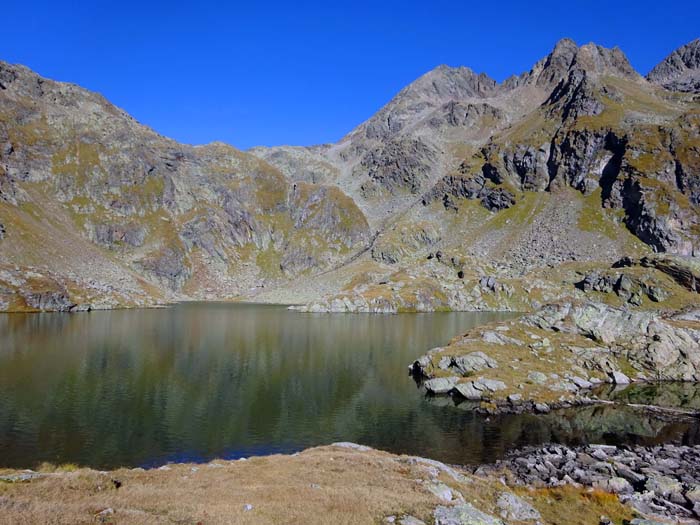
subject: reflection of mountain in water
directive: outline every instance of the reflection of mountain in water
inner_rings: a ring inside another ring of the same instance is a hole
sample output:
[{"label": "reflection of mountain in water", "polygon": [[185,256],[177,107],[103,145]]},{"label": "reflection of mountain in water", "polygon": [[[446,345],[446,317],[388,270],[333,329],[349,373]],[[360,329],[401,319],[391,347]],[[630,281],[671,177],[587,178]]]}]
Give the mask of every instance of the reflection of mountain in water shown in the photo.
[{"label": "reflection of mountain in water", "polygon": [[493,314],[456,313],[382,316],[297,314],[280,307],[198,304],[163,310],[98,312],[73,315],[0,315],[0,466],[29,466],[41,461],[72,462],[100,466],[155,464],[176,459],[245,455],[294,450],[340,440],[355,441],[391,451],[422,455],[457,464],[496,460],[514,447],[546,441],[578,442],[608,440],[633,441],[678,438],[687,428],[645,419],[607,407],[540,416],[504,416],[490,419],[452,407],[433,406],[423,397],[404,370],[416,356],[479,323],[498,317]]},{"label": "reflection of mountain in water", "polygon": [[[690,444],[700,444],[700,422],[690,419],[671,421],[647,412],[626,407],[610,406],[592,406],[554,411],[545,415],[523,414],[502,414],[485,418],[473,412],[469,406],[463,403],[455,407],[448,398],[433,397],[425,400],[442,406],[441,410],[464,414],[462,419],[470,422],[463,429],[464,440],[456,446],[469,447],[471,453],[456,462],[471,463],[490,462],[500,458],[515,448],[551,442],[572,445],[591,443],[652,445],[658,443],[674,441]],[[450,421],[449,417],[436,420]],[[479,447],[478,453],[474,448]]]},{"label": "reflection of mountain in water", "polygon": [[696,410],[700,410],[700,389],[696,383],[678,382],[663,382],[661,383],[643,383],[615,386],[606,385],[597,394],[602,398],[627,403],[649,405]]}]

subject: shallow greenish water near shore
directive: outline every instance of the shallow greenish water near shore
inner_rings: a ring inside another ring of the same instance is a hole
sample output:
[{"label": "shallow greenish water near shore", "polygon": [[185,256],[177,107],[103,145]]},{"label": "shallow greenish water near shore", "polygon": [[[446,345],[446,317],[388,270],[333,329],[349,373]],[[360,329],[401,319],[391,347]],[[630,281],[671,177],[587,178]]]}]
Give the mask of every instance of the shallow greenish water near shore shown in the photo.
[{"label": "shallow greenish water near shore", "polygon": [[73,463],[101,468],[158,465],[171,461],[196,461],[293,451],[337,441],[352,441],[398,453],[416,454],[452,463],[471,464],[497,460],[516,447],[553,441],[570,444],[593,442],[650,444],[666,441],[700,443],[698,421],[668,422],[631,410],[602,405],[541,415],[481,416],[439,400],[425,398],[407,372],[407,365],[431,347],[441,345],[475,325],[508,317],[501,313],[446,313],[385,315],[296,313],[279,306],[208,303],[187,303],[169,309],[105,311],[77,314],[0,314],[0,467],[31,467],[42,462]]}]

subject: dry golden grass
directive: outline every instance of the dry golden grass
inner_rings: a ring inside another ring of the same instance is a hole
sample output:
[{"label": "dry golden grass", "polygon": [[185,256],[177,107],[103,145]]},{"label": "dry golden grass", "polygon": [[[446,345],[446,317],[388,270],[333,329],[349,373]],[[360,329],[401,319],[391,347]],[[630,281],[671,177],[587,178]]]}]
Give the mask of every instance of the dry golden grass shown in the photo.
[{"label": "dry golden grass", "polygon": [[[76,468],[73,464],[65,467],[42,466],[43,475],[28,482],[0,482],[0,524],[92,524],[96,523],[135,524],[380,524],[388,516],[412,515],[431,523],[433,509],[442,503],[426,487],[432,480],[444,483],[464,496],[465,500],[487,513],[497,515],[496,501],[505,488],[496,476],[485,478],[464,474],[459,482],[443,471],[434,479],[435,469],[410,458],[373,450],[363,451],[333,446],[308,449],[300,454],[256,457],[243,461],[214,461],[208,464],[179,464],[152,470],[126,469],[104,472]],[[632,516],[630,509],[621,504],[615,495],[587,489],[566,487],[554,489],[513,489],[542,513],[542,523],[568,525],[591,523],[602,514],[608,515],[618,524]]]},{"label": "dry golden grass", "polygon": [[623,523],[630,520],[633,516],[631,509],[621,503],[616,495],[595,489],[580,489],[569,486],[555,488],[535,489],[525,489],[518,491],[521,497],[530,497],[532,502],[540,512],[545,523],[568,523],[574,525],[588,525],[592,523],[597,523],[600,516],[606,516],[614,523]]},{"label": "dry golden grass", "polygon": [[[256,457],[245,461],[219,461],[203,465],[172,465],[169,470],[138,471],[125,469],[104,473],[86,469],[51,473],[27,483],[0,483],[0,524],[42,523],[71,524],[94,523],[145,524],[158,523],[207,524],[314,523],[354,524],[375,523],[390,515],[407,513],[427,518],[439,501],[415,480],[425,476],[424,468],[396,460],[396,456],[376,451],[362,452],[335,447],[309,449],[298,455]],[[115,513],[100,518],[97,513],[112,508]],[[117,489],[111,480],[119,480],[123,485]],[[248,511],[243,508],[248,503],[254,507]]]}]

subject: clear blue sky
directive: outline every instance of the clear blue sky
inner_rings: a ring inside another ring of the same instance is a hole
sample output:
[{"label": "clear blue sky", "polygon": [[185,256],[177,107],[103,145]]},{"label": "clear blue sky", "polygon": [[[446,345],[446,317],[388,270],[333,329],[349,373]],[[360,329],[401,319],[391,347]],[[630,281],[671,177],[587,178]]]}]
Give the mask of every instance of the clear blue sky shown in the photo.
[{"label": "clear blue sky", "polygon": [[101,93],[142,122],[179,141],[198,144],[220,139],[243,149],[254,145],[309,144],[335,141],[370,116],[406,84],[439,64],[466,65],[500,79],[529,69],[534,62],[548,53],[558,39],[568,36],[580,43],[590,42],[621,47],[642,74],[677,47],[700,36],[700,4],[699,0],[508,2],[381,1],[325,2],[214,2],[52,1],[3,1],[0,60],[24,64],[50,78],[74,82]]}]

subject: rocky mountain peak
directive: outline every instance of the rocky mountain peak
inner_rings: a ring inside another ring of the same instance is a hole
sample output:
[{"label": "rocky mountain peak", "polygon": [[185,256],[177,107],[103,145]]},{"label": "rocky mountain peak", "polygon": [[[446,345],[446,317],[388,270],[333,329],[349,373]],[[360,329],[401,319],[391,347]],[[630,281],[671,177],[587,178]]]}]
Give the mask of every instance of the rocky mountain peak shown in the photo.
[{"label": "rocky mountain peak", "polygon": [[[623,52],[617,47],[611,49],[591,43],[579,47],[572,39],[564,38],[557,43],[551,53],[537,63],[530,72],[522,76],[520,83],[531,83],[544,88],[551,88],[565,80],[570,74],[572,70],[577,70],[589,77],[607,75],[620,77],[635,80],[641,78],[631,65]],[[517,84],[510,80],[511,84]]]},{"label": "rocky mountain peak", "polygon": [[452,100],[458,100],[473,97],[482,97],[490,95],[496,87],[497,82],[484,73],[476,73],[471,68],[462,66],[458,67],[452,67],[445,65],[440,65],[417,79],[398,94],[396,98],[413,97],[428,98],[445,102]]},{"label": "rocky mountain peak", "polygon": [[544,58],[537,62],[530,72],[522,76],[526,83],[533,82],[540,86],[547,86],[556,85],[561,79],[565,77],[574,60],[579,48],[574,41],[568,38],[565,38],[558,41],[552,51]]},{"label": "rocky mountain peak", "polygon": [[633,80],[641,78],[640,76],[631,65],[626,56],[619,47],[615,47],[611,49],[600,46],[593,43],[590,43],[580,47],[574,59],[572,67],[583,69],[589,74],[600,75],[608,75],[621,77]]},{"label": "rocky mountain peak", "polygon": [[477,73],[467,67],[452,67],[445,65],[440,65],[417,79],[403,89],[374,116],[349,135],[350,138],[359,130],[361,135],[371,140],[393,136],[405,129],[406,122],[414,122],[434,109],[450,102],[470,100],[488,97],[496,93],[498,86],[497,82],[484,73]]},{"label": "rocky mountain peak", "polygon": [[646,78],[651,82],[672,90],[690,92],[700,92],[700,37],[674,51],[650,71]]}]

